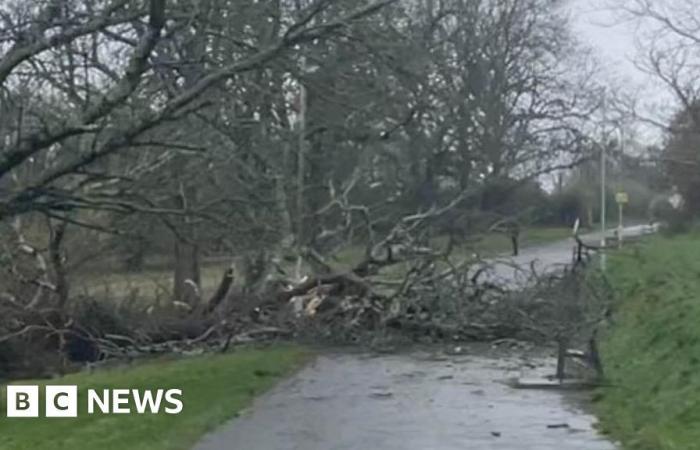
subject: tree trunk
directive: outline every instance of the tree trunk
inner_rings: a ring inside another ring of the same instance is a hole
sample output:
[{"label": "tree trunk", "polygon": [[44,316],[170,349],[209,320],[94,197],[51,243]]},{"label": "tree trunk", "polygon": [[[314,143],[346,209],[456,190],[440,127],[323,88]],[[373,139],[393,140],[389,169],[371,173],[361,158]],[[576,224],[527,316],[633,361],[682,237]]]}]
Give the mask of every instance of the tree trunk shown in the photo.
[{"label": "tree trunk", "polygon": [[226,270],[222,279],[214,295],[210,299],[206,307],[206,311],[209,313],[213,312],[226,298],[229,292],[234,281],[234,271],[233,267]]},{"label": "tree trunk", "polygon": [[279,227],[281,238],[281,243],[282,251],[288,251],[293,245],[295,240],[292,219],[292,215],[289,209],[288,188],[291,184],[288,179],[287,167],[290,161],[289,155],[290,151],[288,142],[283,144],[282,166],[275,180],[275,196],[276,204],[280,217]]},{"label": "tree trunk", "polygon": [[48,223],[50,232],[49,251],[49,255],[55,283],[57,302],[57,307],[62,313],[68,301],[69,293],[69,285],[66,268],[64,262],[64,258],[61,249],[62,243],[64,239],[67,226],[67,222],[59,222],[55,226],[49,218]]},{"label": "tree trunk", "polygon": [[194,307],[199,302],[199,291],[201,278],[200,273],[199,248],[196,244],[186,242],[176,239],[174,250],[175,263],[174,280],[174,296],[175,300],[186,303]]}]

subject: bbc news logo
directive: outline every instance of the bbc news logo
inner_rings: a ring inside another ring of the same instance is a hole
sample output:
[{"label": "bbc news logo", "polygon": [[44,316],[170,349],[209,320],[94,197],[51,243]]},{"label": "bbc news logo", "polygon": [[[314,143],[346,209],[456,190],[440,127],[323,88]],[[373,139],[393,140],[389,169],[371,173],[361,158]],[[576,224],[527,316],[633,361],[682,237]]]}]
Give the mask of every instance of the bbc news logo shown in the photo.
[{"label": "bbc news logo", "polygon": [[35,385],[8,385],[6,389],[6,411],[8,417],[25,418],[30,417],[40,417],[40,405],[44,404],[44,417],[53,418],[78,418],[79,406],[81,400],[85,401],[87,414],[158,414],[162,412],[166,414],[175,415],[181,413],[184,407],[182,399],[182,389],[172,389],[141,390],[133,389],[88,389],[86,398],[80,399],[78,387],[74,385],[61,385],[45,386],[42,403],[40,396],[40,387]]}]

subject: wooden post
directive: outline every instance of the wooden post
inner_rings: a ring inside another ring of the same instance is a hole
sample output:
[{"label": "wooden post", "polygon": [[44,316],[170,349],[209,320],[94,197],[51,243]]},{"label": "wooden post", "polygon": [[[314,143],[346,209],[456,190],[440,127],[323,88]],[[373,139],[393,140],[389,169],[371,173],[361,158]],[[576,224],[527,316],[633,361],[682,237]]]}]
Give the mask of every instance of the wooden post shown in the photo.
[{"label": "wooden post", "polygon": [[565,370],[566,356],[568,344],[568,340],[561,335],[557,339],[558,346],[557,359],[556,378],[562,383],[565,378]]}]

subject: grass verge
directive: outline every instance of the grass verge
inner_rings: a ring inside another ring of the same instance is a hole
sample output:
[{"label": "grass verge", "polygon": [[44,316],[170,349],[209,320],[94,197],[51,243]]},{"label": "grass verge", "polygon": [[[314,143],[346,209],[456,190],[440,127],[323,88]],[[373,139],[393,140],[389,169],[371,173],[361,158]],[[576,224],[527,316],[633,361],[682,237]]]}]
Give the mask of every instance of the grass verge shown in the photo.
[{"label": "grass verge", "polygon": [[[257,395],[270,387],[281,378],[302,365],[311,355],[309,351],[293,346],[277,346],[264,349],[242,349],[228,354],[203,356],[177,360],[158,360],[127,367],[101,371],[90,374],[84,373],[70,375],[47,382],[19,382],[15,384],[79,385],[79,418],[41,418],[3,419],[0,423],[0,448],[4,450],[53,449],[89,450],[188,449],[204,434],[234,416]],[[180,415],[154,414],[105,415],[101,414],[88,415],[86,410],[87,388],[97,389],[114,388],[145,389],[178,388],[183,390],[184,409]]]},{"label": "grass verge", "polygon": [[619,254],[611,258],[608,275],[617,302],[613,324],[604,335],[601,350],[608,377],[614,386],[601,391],[597,406],[603,429],[622,442],[627,449],[644,450],[689,450],[700,449],[700,337],[700,234],[670,238],[656,237],[635,251]]}]

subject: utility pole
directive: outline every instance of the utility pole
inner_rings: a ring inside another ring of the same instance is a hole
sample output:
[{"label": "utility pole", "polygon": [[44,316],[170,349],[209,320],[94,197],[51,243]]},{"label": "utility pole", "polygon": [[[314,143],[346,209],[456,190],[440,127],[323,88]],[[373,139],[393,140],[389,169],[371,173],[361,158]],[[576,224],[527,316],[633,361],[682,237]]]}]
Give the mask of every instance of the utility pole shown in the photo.
[{"label": "utility pole", "polygon": [[309,106],[309,95],[307,87],[305,83],[308,81],[305,76],[318,70],[318,66],[308,65],[305,56],[300,56],[300,67],[301,75],[298,80],[299,85],[298,104],[298,119],[297,123],[298,129],[297,172],[296,211],[297,212],[296,223],[296,244],[297,256],[296,271],[295,276],[300,281],[302,277],[301,273],[302,271],[303,259],[302,255],[305,235],[304,231],[305,203],[305,194],[306,156],[308,152],[307,133],[307,117]]},{"label": "utility pole", "polygon": [[[623,211],[625,200],[624,196],[622,194],[622,190],[621,185],[620,176],[618,176],[618,186],[619,198],[617,199],[618,207],[618,247],[622,249],[623,241]],[[620,126],[618,129],[620,137],[620,153],[621,159],[624,155],[625,146],[624,131]]]},{"label": "utility pole", "polygon": [[[296,247],[297,257],[295,275],[297,280],[301,280],[302,264],[303,260],[302,255],[304,216],[304,193],[305,164],[306,130],[307,96],[307,91],[303,80],[299,80],[300,88],[299,94],[298,137],[297,162],[297,175],[296,210],[297,215],[296,228]],[[302,70],[306,68],[302,60]]]},{"label": "utility pole", "polygon": [[601,148],[601,158],[600,162],[601,168],[601,214],[600,219],[602,236],[601,237],[601,269],[606,270],[606,256],[605,252],[606,242],[606,150],[607,142],[604,142]]}]

